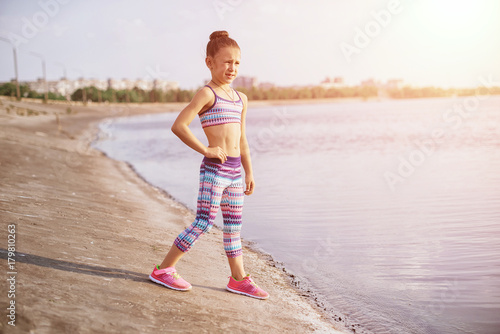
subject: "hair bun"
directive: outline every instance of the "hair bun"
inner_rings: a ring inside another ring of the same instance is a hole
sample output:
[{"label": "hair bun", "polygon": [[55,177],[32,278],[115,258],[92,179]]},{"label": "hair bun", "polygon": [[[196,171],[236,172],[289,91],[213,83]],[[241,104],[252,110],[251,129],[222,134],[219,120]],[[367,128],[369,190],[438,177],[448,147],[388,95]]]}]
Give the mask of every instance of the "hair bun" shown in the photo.
[{"label": "hair bun", "polygon": [[229,37],[229,33],[226,31],[214,31],[210,36],[210,41],[214,40],[218,38],[227,37]]}]

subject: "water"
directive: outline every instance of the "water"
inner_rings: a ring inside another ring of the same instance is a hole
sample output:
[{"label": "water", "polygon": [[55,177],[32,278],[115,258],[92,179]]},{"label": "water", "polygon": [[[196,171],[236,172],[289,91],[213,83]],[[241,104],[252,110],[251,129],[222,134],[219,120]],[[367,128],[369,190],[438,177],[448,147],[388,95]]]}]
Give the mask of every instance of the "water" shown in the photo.
[{"label": "water", "polygon": [[[252,108],[247,115],[247,134],[252,151],[254,171],[257,187],[253,195],[245,198],[243,237],[256,243],[259,248],[271,254],[322,296],[331,312],[342,316],[348,325],[358,325],[356,333],[500,333],[500,96],[490,96],[479,101],[471,98],[448,98],[371,102],[341,103]],[[168,130],[177,114],[163,114],[114,120],[101,124],[102,137],[95,145],[113,158],[130,162],[148,181],[166,190],[180,201],[192,208],[196,205],[200,156],[186,147]],[[196,119],[191,126],[198,138],[205,138]]]}]

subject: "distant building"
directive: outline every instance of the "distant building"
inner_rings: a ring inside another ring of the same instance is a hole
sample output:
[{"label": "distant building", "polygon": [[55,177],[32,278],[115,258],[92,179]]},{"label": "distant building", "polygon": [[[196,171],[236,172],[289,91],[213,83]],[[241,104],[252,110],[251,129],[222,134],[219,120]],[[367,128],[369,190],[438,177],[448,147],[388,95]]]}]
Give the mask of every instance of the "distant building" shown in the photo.
[{"label": "distant building", "polygon": [[240,88],[250,89],[253,87],[257,86],[258,84],[257,78],[253,77],[240,76],[242,77],[237,77],[233,82],[232,86],[235,88],[241,87]]},{"label": "distant building", "polygon": [[109,78],[107,81],[109,90],[110,89],[119,90],[125,89],[124,85],[123,85],[121,80],[120,80]]},{"label": "distant building", "polygon": [[108,87],[109,89],[120,90],[130,90],[134,88],[134,82],[128,79],[123,78],[125,79],[108,79]]},{"label": "distant building", "polygon": [[56,89],[56,92],[67,98],[76,90],[74,87],[74,81],[68,80],[65,78],[60,79],[62,80],[57,81],[55,89]]},{"label": "distant building", "polygon": [[179,89],[179,84],[176,82],[169,81],[157,79],[153,81],[141,79],[134,80],[124,79],[120,80],[114,79],[108,79],[108,87],[112,89],[119,90],[131,90],[136,87],[145,91],[149,91],[153,89],[164,91]]},{"label": "distant building", "polygon": [[403,86],[403,80],[401,79],[392,79],[388,80],[385,86],[386,89],[401,89]]},{"label": "distant building", "polygon": [[153,86],[155,90],[158,90],[166,92],[167,91],[171,90],[175,90],[179,89],[179,85],[177,82],[167,81],[168,80],[155,79],[153,82]]},{"label": "distant building", "polygon": [[319,85],[325,89],[336,88],[340,88],[345,86],[344,79],[341,77],[326,77]]},{"label": "distant building", "polygon": [[125,78],[121,80],[118,80],[119,84],[122,88],[120,89],[127,90],[132,90],[135,86],[135,81],[128,79]]},{"label": "distant building", "polygon": [[153,89],[154,87],[154,85],[152,81],[150,81],[142,79],[137,79],[134,84],[134,88],[136,87],[144,91],[149,91]]},{"label": "distant building", "polygon": [[265,82],[261,83],[257,86],[261,89],[267,90],[275,87],[275,84],[268,82]]},{"label": "distant building", "polygon": [[89,79],[90,86],[93,86],[100,90],[105,90],[108,88],[107,81],[105,80],[101,80],[91,79],[90,81]]},{"label": "distant building", "polygon": [[[38,78],[37,81],[31,82],[27,82],[27,84],[30,90],[34,91],[40,94],[45,92],[45,86],[44,81],[42,78]],[[49,84],[49,83],[50,82],[46,83]]]},{"label": "distant building", "polygon": [[[145,91],[149,91],[153,89],[165,91],[179,88],[179,84],[175,82],[163,80],[156,80],[152,81],[141,79],[136,80],[122,79],[112,79],[104,80],[80,78],[76,80],[69,80],[65,78],[61,78],[60,80],[47,82],[48,91],[50,92],[57,93],[68,98],[77,90],[86,87],[95,87],[100,90],[106,90],[109,88],[116,90],[131,90],[136,87]],[[35,81],[30,82],[26,82],[30,90],[36,91],[37,93],[41,94],[45,92],[45,86],[43,78],[40,78]]]},{"label": "distant building", "polygon": [[365,80],[361,82],[361,86],[364,87],[376,87],[380,85],[375,79],[371,78],[366,80]]}]

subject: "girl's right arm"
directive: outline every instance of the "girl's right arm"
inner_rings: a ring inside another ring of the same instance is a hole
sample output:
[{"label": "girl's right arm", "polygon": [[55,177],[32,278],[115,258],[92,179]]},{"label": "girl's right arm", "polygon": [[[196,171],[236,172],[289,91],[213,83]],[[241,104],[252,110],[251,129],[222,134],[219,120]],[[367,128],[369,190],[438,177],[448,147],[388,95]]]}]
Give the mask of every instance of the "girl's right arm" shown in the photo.
[{"label": "girl's right arm", "polygon": [[213,95],[209,89],[202,88],[201,90],[197,92],[190,103],[179,114],[171,128],[172,132],[180,138],[187,146],[209,158],[219,158],[223,164],[227,159],[227,154],[219,147],[207,147],[195,136],[189,128],[189,125],[199,112],[213,102]]}]

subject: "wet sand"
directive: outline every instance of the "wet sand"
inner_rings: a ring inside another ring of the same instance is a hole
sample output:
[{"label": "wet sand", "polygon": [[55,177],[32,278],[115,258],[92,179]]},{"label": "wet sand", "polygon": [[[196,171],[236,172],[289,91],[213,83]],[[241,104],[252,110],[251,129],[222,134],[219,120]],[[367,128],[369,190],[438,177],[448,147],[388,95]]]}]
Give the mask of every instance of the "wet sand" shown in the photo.
[{"label": "wet sand", "polygon": [[[194,285],[191,292],[178,292],[164,288],[147,280],[153,265],[161,261],[177,234],[192,222],[193,214],[166,194],[148,184],[135,174],[127,164],[110,159],[89,146],[97,131],[98,122],[110,117],[180,110],[186,104],[114,105],[88,105],[44,104],[29,102],[15,102],[2,98],[0,108],[0,215],[2,223],[0,257],[5,277],[7,270],[7,225],[15,225],[16,327],[8,326],[5,308],[0,325],[0,333],[135,333],[171,332],[220,333],[224,332],[305,333],[340,333],[313,302],[291,286],[291,279],[264,256],[247,248],[244,252],[246,268],[256,281],[271,294],[270,300],[262,301],[230,293],[225,290],[229,269],[223,248],[221,232],[215,228],[201,239],[177,266],[178,271]],[[2,305],[7,306],[8,281],[2,278],[0,285]]]}]

